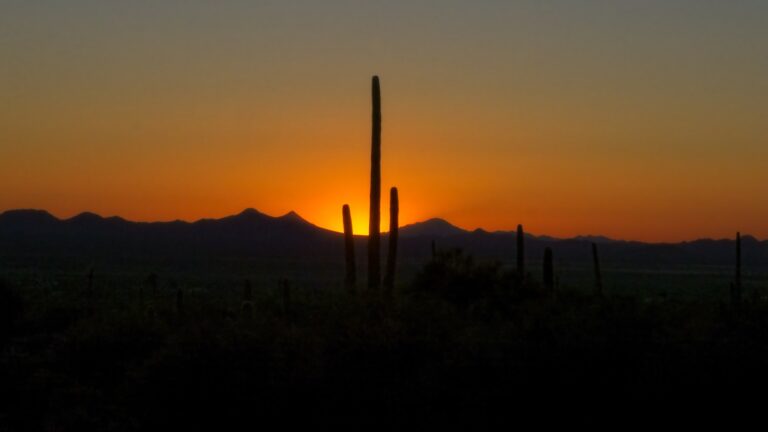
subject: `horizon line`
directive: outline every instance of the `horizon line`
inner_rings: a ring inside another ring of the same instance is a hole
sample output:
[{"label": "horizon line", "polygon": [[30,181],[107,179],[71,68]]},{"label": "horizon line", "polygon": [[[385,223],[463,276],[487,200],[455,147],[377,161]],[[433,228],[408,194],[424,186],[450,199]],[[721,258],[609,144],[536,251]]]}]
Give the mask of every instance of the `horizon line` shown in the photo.
[{"label": "horizon line", "polygon": [[[317,228],[336,233],[342,233],[344,231],[321,226],[305,218],[295,211],[291,210],[279,216],[275,216],[261,211],[253,207],[247,207],[239,212],[218,217],[203,217],[192,220],[179,218],[166,220],[139,220],[129,219],[119,215],[105,216],[94,211],[85,210],[68,217],[61,217],[46,209],[34,208],[19,208],[7,209],[0,211],[0,216],[10,212],[40,212],[45,213],[60,221],[67,221],[86,214],[94,215],[102,219],[109,219],[116,218],[131,223],[170,223],[179,222],[191,224],[209,220],[219,220],[229,217],[237,216],[251,211],[275,219],[282,219],[293,215],[305,222]],[[531,232],[525,231],[526,234],[537,237],[545,237],[557,241],[571,240],[583,238],[593,238],[597,237],[605,239],[611,242],[639,243],[660,245],[667,244],[677,244],[708,240],[715,241],[720,241],[724,240],[735,241],[735,239],[730,237],[719,238],[709,237],[699,237],[694,239],[674,241],[649,241],[615,238],[600,234],[579,234],[568,237],[558,237],[545,234],[535,234]],[[450,225],[467,233],[471,233],[479,230],[491,234],[514,233],[517,228],[491,230],[480,227],[469,229],[457,225],[445,218],[437,216],[398,226],[401,228],[424,223],[435,220],[443,221]],[[759,242],[768,241],[768,239],[761,239],[751,234],[734,231],[740,234],[741,238],[752,238]],[[354,233],[356,237],[368,237],[367,233]],[[382,230],[381,234],[387,234],[389,230]]]}]

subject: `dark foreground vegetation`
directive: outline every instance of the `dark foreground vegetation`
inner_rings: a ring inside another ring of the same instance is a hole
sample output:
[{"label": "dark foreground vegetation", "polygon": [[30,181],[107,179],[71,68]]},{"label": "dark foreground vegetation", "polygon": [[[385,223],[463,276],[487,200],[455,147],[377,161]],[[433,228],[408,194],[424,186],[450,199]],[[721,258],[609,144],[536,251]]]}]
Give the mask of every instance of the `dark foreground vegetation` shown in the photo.
[{"label": "dark foreground vegetation", "polygon": [[738,304],[653,297],[624,297],[587,290],[564,289],[553,283],[490,263],[477,263],[459,251],[438,252],[411,281],[403,281],[390,296],[382,292],[296,288],[287,279],[272,287],[253,287],[246,281],[225,290],[204,291],[153,275],[128,289],[109,289],[90,271],[76,281],[42,284],[22,279],[4,283],[1,293],[0,430],[231,430],[236,424],[255,429],[274,422],[285,427],[310,424],[370,428],[459,427],[463,426],[582,423],[620,427],[674,420],[684,424],[726,421],[731,425],[762,413],[768,381],[768,303],[748,297]]}]

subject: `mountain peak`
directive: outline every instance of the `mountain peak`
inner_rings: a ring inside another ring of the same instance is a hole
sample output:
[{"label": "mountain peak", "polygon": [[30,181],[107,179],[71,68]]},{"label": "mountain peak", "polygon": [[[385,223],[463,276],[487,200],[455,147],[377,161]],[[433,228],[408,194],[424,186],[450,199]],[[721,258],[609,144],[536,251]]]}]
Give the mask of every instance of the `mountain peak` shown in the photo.
[{"label": "mountain peak", "polygon": [[467,231],[453,225],[444,219],[438,218],[432,218],[425,221],[403,226],[400,229],[401,236],[408,237],[426,236],[431,237],[445,237],[458,234],[466,233]]},{"label": "mountain peak", "polygon": [[236,216],[263,216],[263,213],[262,213],[255,209],[250,207],[245,209]]},{"label": "mountain peak", "polygon": [[67,220],[71,222],[79,222],[84,221],[82,222],[95,221],[101,220],[104,218],[99,215],[95,213],[91,212],[83,212]]},{"label": "mountain peak", "polygon": [[299,214],[292,210],[285,214],[279,217],[280,219],[287,220],[292,220],[302,222],[308,222],[304,218],[299,215]]},{"label": "mountain peak", "polygon": [[34,209],[18,209],[16,210],[8,210],[0,214],[0,220],[1,220],[13,223],[26,223],[53,222],[58,221],[58,219],[48,212],[44,210]]}]

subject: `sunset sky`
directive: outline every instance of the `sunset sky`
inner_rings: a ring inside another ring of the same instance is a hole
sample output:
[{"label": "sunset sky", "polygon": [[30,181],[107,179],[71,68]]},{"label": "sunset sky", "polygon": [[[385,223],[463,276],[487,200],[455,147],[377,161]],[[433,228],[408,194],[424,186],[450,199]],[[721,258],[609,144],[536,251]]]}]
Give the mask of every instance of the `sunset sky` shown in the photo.
[{"label": "sunset sky", "polygon": [[341,204],[350,203],[357,233],[366,233],[370,142],[370,77],[380,75],[383,101],[382,174],[383,198],[390,186],[399,186],[402,224],[440,216],[464,228],[511,229],[522,222],[530,232],[558,236],[602,234],[617,238],[658,241],[731,236],[737,230],[768,238],[768,2],[763,0],[527,1],[208,1],[2,0],[0,10],[0,209],[41,208],[65,218],[86,210],[138,220],[168,220],[226,216],[251,206],[274,216],[294,210],[318,226],[341,229]]}]

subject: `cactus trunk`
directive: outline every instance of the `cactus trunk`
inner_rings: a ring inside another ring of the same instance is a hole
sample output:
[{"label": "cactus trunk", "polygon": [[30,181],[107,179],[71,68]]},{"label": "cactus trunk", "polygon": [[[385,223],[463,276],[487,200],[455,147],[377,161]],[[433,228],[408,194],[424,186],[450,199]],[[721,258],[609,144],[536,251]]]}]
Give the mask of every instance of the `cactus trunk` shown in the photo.
[{"label": "cactus trunk", "polygon": [[736,237],[736,254],[735,273],[735,277],[734,281],[732,285],[732,303],[737,306],[741,303],[742,293],[741,268],[741,241],[740,232],[737,232]]},{"label": "cactus trunk", "polygon": [[552,293],[554,290],[554,277],[553,260],[553,256],[552,251],[550,247],[546,247],[544,251],[543,272],[543,283],[545,288],[548,293]]},{"label": "cactus trunk", "polygon": [[350,207],[346,204],[342,207],[344,232],[345,246],[345,256],[346,270],[345,285],[349,291],[354,291],[356,283],[356,270],[354,246],[354,238]]},{"label": "cactus trunk", "polygon": [[287,279],[280,279],[279,283],[281,290],[282,300],[283,312],[286,317],[290,318],[291,312],[291,293],[290,284]]},{"label": "cactus trunk", "polygon": [[384,282],[385,288],[389,294],[392,292],[394,285],[396,266],[398,241],[399,211],[399,204],[398,191],[396,187],[392,187],[390,191],[390,219],[388,243],[388,253],[386,271]]},{"label": "cactus trunk", "polygon": [[184,314],[184,294],[182,289],[178,287],[177,291],[176,300],[176,307],[179,317],[182,317]]},{"label": "cactus trunk", "polygon": [[519,281],[524,280],[525,272],[525,266],[524,243],[524,234],[523,227],[520,223],[517,227],[516,241],[517,243],[517,276]]},{"label": "cactus trunk", "polygon": [[244,283],[243,296],[243,301],[248,301],[248,302],[252,301],[252,287],[250,279],[246,279]]},{"label": "cactus trunk", "polygon": [[592,242],[592,250],[594,271],[595,283],[595,294],[598,296],[602,296],[603,292],[602,288],[602,280],[599,260],[598,253],[597,244]]},{"label": "cactus trunk", "polygon": [[381,104],[379,78],[375,75],[372,80],[372,128],[371,161],[370,202],[368,248],[368,283],[369,289],[378,289],[380,285],[380,196],[381,170]]}]

